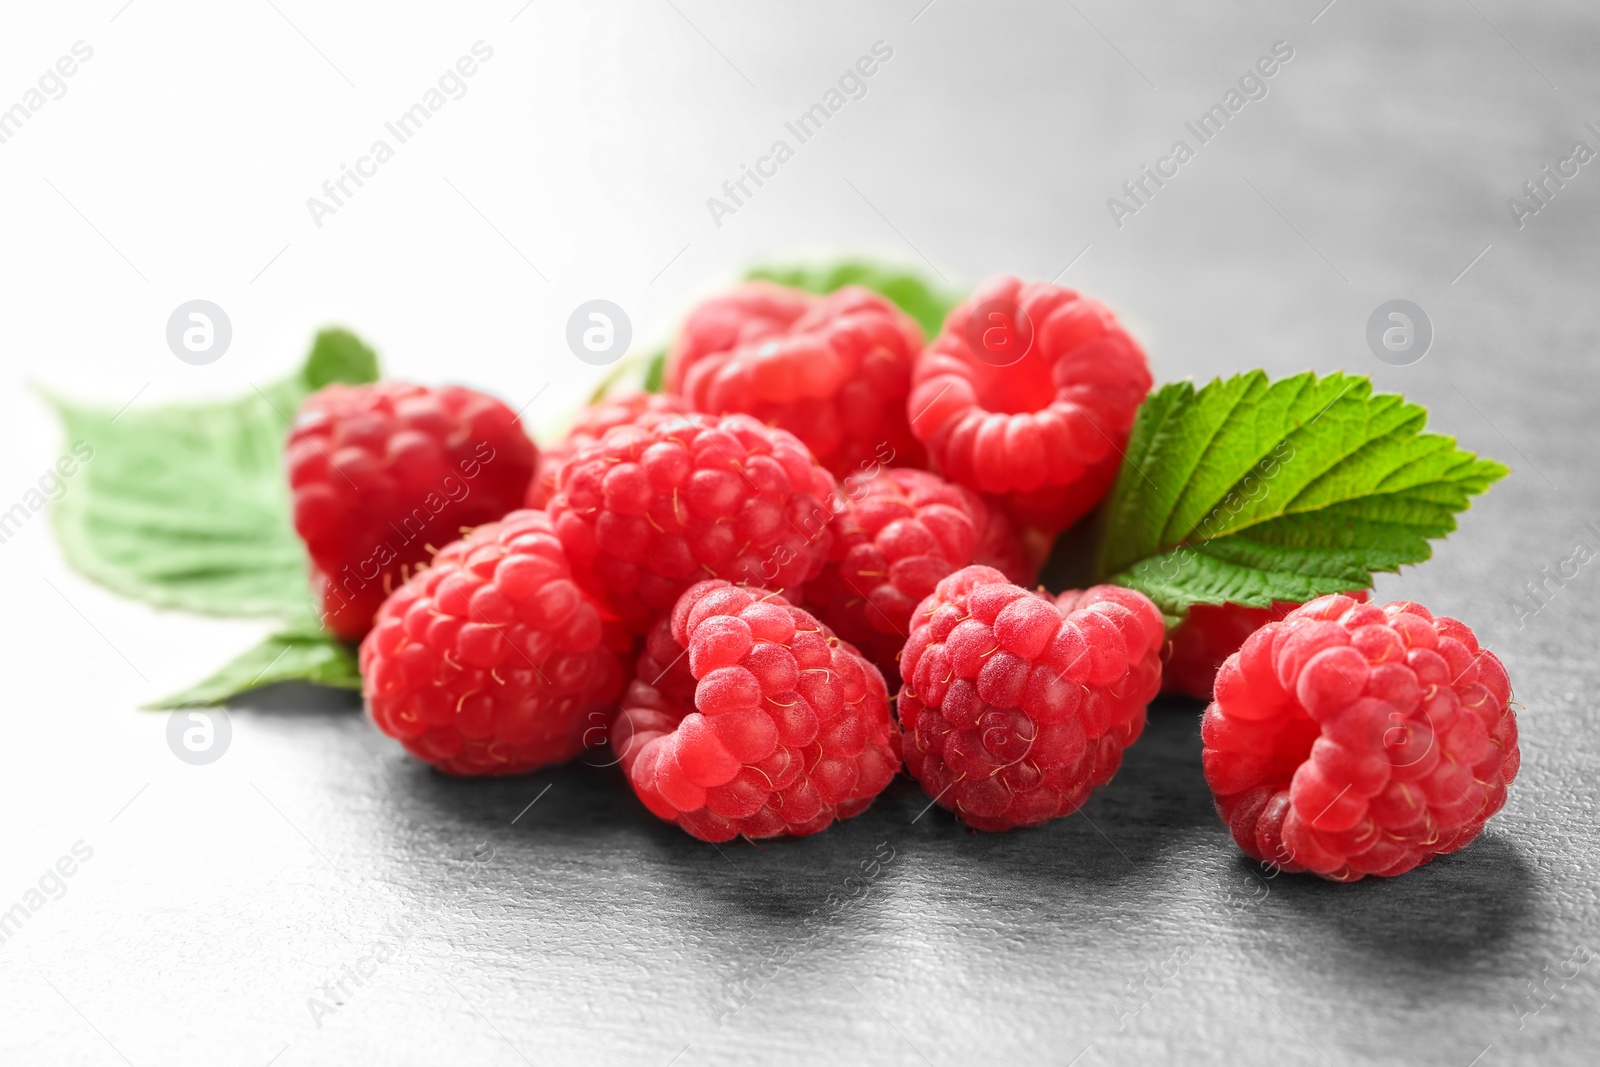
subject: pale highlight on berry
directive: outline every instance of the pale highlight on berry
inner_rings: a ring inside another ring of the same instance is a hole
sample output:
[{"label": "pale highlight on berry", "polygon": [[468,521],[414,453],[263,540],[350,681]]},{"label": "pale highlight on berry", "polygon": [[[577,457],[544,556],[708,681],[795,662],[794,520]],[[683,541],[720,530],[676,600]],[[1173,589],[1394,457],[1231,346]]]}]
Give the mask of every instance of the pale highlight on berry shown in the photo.
[{"label": "pale highlight on berry", "polygon": [[1308,871],[1338,882],[1400,874],[1471,842],[1503,804],[1521,761],[1506,669],[1464,624],[1409,601],[1376,606],[1337,595],[1315,600],[1255,632],[1222,667],[1202,728],[1205,773],[1222,817],[1240,848],[1257,859],[1291,872]]}]

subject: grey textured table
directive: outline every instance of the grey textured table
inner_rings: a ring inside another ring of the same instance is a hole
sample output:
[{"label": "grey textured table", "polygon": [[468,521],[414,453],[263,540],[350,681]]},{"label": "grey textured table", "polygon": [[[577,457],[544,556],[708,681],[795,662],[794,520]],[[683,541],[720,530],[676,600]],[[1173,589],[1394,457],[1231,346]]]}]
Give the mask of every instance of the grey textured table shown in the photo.
[{"label": "grey textured table", "polygon": [[[1261,872],[1237,853],[1215,815],[1199,768],[1198,704],[1162,701],[1115,781],[1076,815],[1031,832],[968,834],[902,778],[864,815],[808,840],[704,846],[645,814],[610,768],[572,766],[513,781],[449,781],[408,760],[336,694],[289,688],[257,693],[231,710],[232,749],[212,768],[180,766],[165,749],[165,719],[130,710],[151,694],[83,625],[87,621],[160,681],[183,682],[249,639],[245,628],[151,615],[100,593],[60,568],[40,527],[4,550],[6,589],[46,604],[46,627],[9,622],[17,718],[4,782],[9,907],[80,840],[93,854],[0,950],[0,1062],[77,1064],[594,1063],[626,1065],[882,1063],[1553,1064],[1600,1060],[1600,793],[1599,577],[1586,565],[1529,618],[1511,606],[1600,524],[1600,472],[1594,460],[1600,164],[1587,164],[1519,229],[1506,201],[1582,140],[1600,149],[1600,14],[1592,4],[1304,2],[1266,5],[980,5],[916,3],[766,15],[700,3],[598,18],[572,46],[579,58],[650,55],[650,73],[611,88],[580,78],[548,106],[641,109],[654,132],[630,154],[614,143],[562,147],[610,190],[618,160],[656,171],[649,194],[615,195],[618,212],[651,217],[694,249],[654,290],[678,306],[715,274],[810,241],[882,249],[966,285],[997,269],[1081,285],[1121,311],[1148,345],[1157,377],[1348,368],[1430,406],[1434,426],[1517,470],[1476,504],[1431,564],[1378,580],[1379,598],[1409,597],[1468,621],[1505,660],[1521,704],[1523,772],[1484,836],[1467,850],[1392,881],[1343,886]],[[702,200],[879,37],[896,49],[864,97],[719,231]],[[1281,39],[1295,51],[1255,99],[1118,228],[1106,204]],[[1421,304],[1438,333],[1426,358],[1405,368],[1380,364],[1363,340],[1368,314],[1392,297]],[[545,53],[505,43],[500,64],[536,64]],[[229,82],[220,91],[251,101],[262,91]],[[76,614],[38,584],[45,573]]]}]

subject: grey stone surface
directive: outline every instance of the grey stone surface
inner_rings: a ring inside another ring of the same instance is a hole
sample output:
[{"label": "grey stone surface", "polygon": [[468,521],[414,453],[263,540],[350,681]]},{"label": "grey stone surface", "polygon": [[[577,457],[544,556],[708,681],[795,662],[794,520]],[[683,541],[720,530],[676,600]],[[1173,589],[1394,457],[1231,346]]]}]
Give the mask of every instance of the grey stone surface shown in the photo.
[{"label": "grey stone surface", "polygon": [[[18,707],[61,716],[71,760],[41,746],[52,729],[31,713],[1,791],[15,840],[6,908],[77,839],[94,848],[62,892],[0,945],[0,1060],[58,1064],[591,1063],[624,1065],[898,1063],[1468,1065],[1593,1063],[1600,1058],[1600,961],[1576,964],[1600,944],[1599,576],[1586,565],[1534,615],[1511,606],[1581,539],[1600,548],[1596,456],[1600,163],[1588,164],[1519,230],[1505,201],[1582,139],[1600,151],[1600,14],[1591,3],[1270,4],[917,3],[770,12],[680,3],[705,40],[666,14],[646,41],[629,11],[597,18],[578,55],[649,55],[633,82],[574,85],[549,108],[625,100],[676,153],[631,157],[660,172],[616,198],[618,213],[669,218],[728,268],[812,241],[924,259],[961,286],[998,270],[1079,284],[1121,311],[1148,345],[1158,378],[1345,368],[1430,406],[1434,427],[1514,466],[1428,565],[1378,581],[1379,598],[1412,598],[1468,621],[1507,664],[1521,708],[1523,768],[1505,809],[1472,847],[1391,882],[1340,886],[1260,872],[1237,854],[1212,809],[1199,768],[1198,704],[1163,701],[1115,781],[1075,816],[1033,831],[988,836],[966,833],[902,779],[865,815],[805,841],[705,846],[648,816],[609,769],[574,766],[515,781],[449,781],[409,761],[339,697],[288,688],[254,695],[232,710],[232,749],[209,768],[172,760],[160,716],[133,716],[141,691],[86,630],[103,672],[66,649]],[[896,51],[871,88],[746,209],[713,231],[699,204],[739,155],[762,144],[877,37]],[[1120,229],[1105,203],[1281,39],[1295,58]],[[1409,367],[1380,363],[1366,346],[1367,316],[1392,298],[1415,301],[1433,320],[1432,351]],[[52,580],[143,664],[134,617],[66,574]],[[759,113],[708,163],[697,154],[744,88],[713,47],[761,84]],[[191,677],[223,654],[199,636],[210,623],[159,622],[156,634]],[[617,145],[560,149],[616,190]],[[702,259],[663,278],[685,300],[701,285]],[[82,624],[53,599],[64,632]]]}]

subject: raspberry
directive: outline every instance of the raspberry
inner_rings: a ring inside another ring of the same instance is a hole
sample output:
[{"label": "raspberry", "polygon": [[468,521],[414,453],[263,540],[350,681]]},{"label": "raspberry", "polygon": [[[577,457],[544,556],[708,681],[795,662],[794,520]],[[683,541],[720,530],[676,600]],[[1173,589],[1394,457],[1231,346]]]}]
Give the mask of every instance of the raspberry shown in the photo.
[{"label": "raspberry", "polygon": [[877,669],[808,613],[772,593],[717,580],[691,586],[650,632],[638,671],[612,726],[611,739],[635,792],[653,813],[705,841],[812,834],[866,809],[900,768],[899,739],[890,716],[886,686]]},{"label": "raspberry", "polygon": [[[1194,605],[1181,624],[1171,632],[1163,669],[1162,691],[1211,700],[1217,671],[1228,657],[1239,649],[1250,635],[1268,622],[1279,621],[1301,605],[1290,601],[1276,601],[1268,608],[1255,608],[1234,603]],[[1346,594],[1358,602],[1367,602],[1370,591],[1357,590]]]},{"label": "raspberry", "polygon": [[579,449],[562,469],[549,510],[581,586],[600,599],[635,633],[645,633],[655,618],[669,610],[686,588],[708,578],[729,578],[778,590],[799,588],[823,567],[831,540],[828,500],[834,492],[834,480],[790,433],[764,426],[746,415],[714,416],[691,414],[613,428],[600,443]]},{"label": "raspberry", "polygon": [[846,287],[822,297],[764,282],[752,282],[700,304],[689,316],[667,366],[667,384],[696,410],[712,413],[743,412],[795,434],[834,475],[842,477],[876,462],[922,467],[926,452],[910,431],[905,410],[913,361],[924,343],[918,325],[885,298],[861,287]]},{"label": "raspberry", "polygon": [[657,419],[681,413],[687,410],[677,398],[661,394],[637,392],[603,400],[580,411],[566,435],[557,446],[541,451],[537,475],[527,488],[526,507],[544,509],[554,494],[561,465],[576,452],[603,439],[609,430],[621,425],[636,424],[645,425]]},{"label": "raspberry", "polygon": [[355,639],[365,634],[384,599],[414,570],[425,565],[437,546],[458,539],[463,529],[498,519],[520,505],[538,458],[512,410],[492,397],[461,387],[430,388],[396,381],[357,386],[329,385],[302,403],[286,447],[295,529],[308,547],[314,588],[323,604],[325,626],[340,637]]},{"label": "raspberry", "polygon": [[1000,830],[1038,824],[1076,811],[1094,787],[1108,783],[1120,765],[1122,750],[1143,731],[1146,705],[1158,690],[1163,623],[1160,613],[1144,595],[1115,585],[1070,591],[1053,601],[1014,585],[992,567],[971,566],[945,577],[915,611],[918,624],[901,655],[901,673],[906,682],[897,701],[907,768],[935,800],[976,830]]},{"label": "raspberry", "polygon": [[995,567],[1019,585],[1032,582],[1020,541],[1004,513],[987,505],[977,494],[925,471],[890,467],[866,482],[847,479],[841,492],[844,510],[833,520],[834,540],[827,566],[805,589],[806,606],[836,633],[867,655],[888,677],[898,677],[898,656],[911,630],[912,611],[946,575],[974,563]]},{"label": "raspberry", "polygon": [[1002,506],[974,494],[973,498],[984,506],[986,517],[980,524],[977,549],[972,562],[999,570],[1008,580],[1025,587],[1032,587],[1037,580],[1041,562],[1049,552],[1034,552]]},{"label": "raspberry", "polygon": [[909,406],[914,432],[927,444],[939,470],[955,482],[984,493],[1003,496],[1016,520],[1054,534],[1091,510],[1110,489],[1139,406],[1152,385],[1145,354],[1106,307],[1069,289],[1001,276],[987,282],[949,315],[937,340],[916,360]]},{"label": "raspberry", "polygon": [[1256,631],[1217,673],[1214,701],[1203,718],[1204,770],[1221,815],[1240,848],[1257,860],[1339,881],[1397,875],[1469,843],[1503,804],[1521,761],[1507,675],[1497,656],[1481,648],[1469,627],[1408,601],[1375,606],[1338,594],[1314,600]]},{"label": "raspberry", "polygon": [[517,774],[571,758],[583,749],[584,731],[593,727],[592,713],[614,701],[622,686],[621,664],[602,643],[601,612],[572,582],[568,562],[547,515],[521,509],[446,546],[383,605],[359,652],[368,712],[380,731],[399,740],[410,754],[458,776]]}]

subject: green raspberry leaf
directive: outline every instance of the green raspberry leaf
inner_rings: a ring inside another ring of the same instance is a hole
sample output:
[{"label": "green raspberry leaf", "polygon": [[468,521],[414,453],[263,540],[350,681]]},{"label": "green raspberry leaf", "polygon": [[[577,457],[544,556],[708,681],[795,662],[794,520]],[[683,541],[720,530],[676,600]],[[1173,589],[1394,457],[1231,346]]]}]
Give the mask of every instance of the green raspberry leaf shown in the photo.
[{"label": "green raspberry leaf", "polygon": [[829,293],[848,285],[858,285],[884,295],[919,323],[926,340],[930,342],[937,336],[947,314],[962,299],[958,295],[936,288],[916,273],[862,259],[851,259],[828,265],[808,266],[764,265],[751,269],[746,278],[765,280],[815,293]]},{"label": "green raspberry leaf", "polygon": [[[934,288],[920,275],[860,259],[847,259],[825,266],[798,267],[768,264],[750,269],[745,279],[773,282],[810,293],[831,293],[848,285],[858,285],[885,296],[922,327],[923,338],[932,342],[950,311],[960,302],[961,296]],[[646,392],[667,392],[667,356],[672,346],[662,346],[649,354],[628,358],[602,380],[589,398],[589,403],[599,403],[618,389],[618,385],[638,378],[638,386]]]},{"label": "green raspberry leaf", "polygon": [[643,391],[650,393],[660,393],[665,391],[665,365],[668,352],[668,348],[663,346],[650,356],[646,368],[643,384]]},{"label": "green raspberry leaf", "polygon": [[213,706],[225,703],[230,698],[260,687],[287,681],[300,681],[344,689],[359,690],[362,684],[354,648],[326,633],[312,621],[274,634],[237,656],[208,677],[192,686],[147,705],[148,709],[159,710]]},{"label": "green raspberry leaf", "polygon": [[378,377],[377,359],[371,349],[345,330],[320,332],[304,367],[296,374],[229,401],[110,411],[46,395],[63,423],[69,441],[93,450],[53,510],[54,530],[66,561],[83,575],[123,595],[162,607],[222,616],[305,616],[309,596],[303,547],[292,529],[282,453],[289,423],[304,397],[329,382],[370,382]]},{"label": "green raspberry leaf", "polygon": [[331,383],[361,384],[377,381],[380,375],[377,354],[353,333],[340,328],[329,328],[318,333],[301,375],[309,394]]},{"label": "green raspberry leaf", "polygon": [[[626,394],[640,391],[648,393],[660,393],[665,391],[665,362],[670,348],[664,344],[653,352],[629,356],[618,363],[610,372],[606,374],[592,391],[587,402],[591,406],[600,404],[613,394]],[[545,435],[550,439],[555,439],[555,435]]]},{"label": "green raspberry leaf", "polygon": [[[830,293],[848,285],[858,285],[884,295],[918,323],[927,341],[931,341],[938,333],[947,314],[960,300],[959,296],[934,288],[918,274],[858,258],[825,265],[802,266],[784,265],[761,265],[747,271],[746,280],[764,280],[818,294]],[[651,353],[626,360],[597,386],[590,399],[591,404],[598,403],[624,383],[639,377],[639,386],[644,392],[657,393],[665,391],[665,367],[671,345],[665,345]]]},{"label": "green raspberry leaf", "polygon": [[1258,606],[1369,587],[1373,571],[1392,571],[1430,558],[1430,540],[1448,535],[1473,497],[1510,472],[1507,467],[1458,448],[1453,438],[1423,431],[1427,411],[1395,394],[1376,394],[1365,376],[1302,374],[1276,381],[1257,370],[1197,387],[1190,382],[1171,383],[1153,392],[1141,408],[1106,509],[1106,525],[1096,564],[1097,579],[1133,587],[1149,596],[1171,620],[1181,618],[1193,604],[1230,602]]}]

